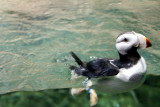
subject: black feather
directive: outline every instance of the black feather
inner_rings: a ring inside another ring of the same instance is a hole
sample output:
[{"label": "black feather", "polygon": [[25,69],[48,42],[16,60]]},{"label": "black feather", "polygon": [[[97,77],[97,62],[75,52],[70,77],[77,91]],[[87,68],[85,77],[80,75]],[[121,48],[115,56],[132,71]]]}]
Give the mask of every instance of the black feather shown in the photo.
[{"label": "black feather", "polygon": [[70,69],[75,71],[75,73],[79,74],[77,75],[81,75],[85,76],[89,78],[95,78],[105,76],[113,76],[118,74],[119,72],[119,68],[110,63],[109,59],[96,59],[91,61],[87,63],[82,62],[74,52],[70,52],[72,56],[75,60],[79,66],[80,67],[70,66]]},{"label": "black feather", "polygon": [[80,59],[74,52],[70,52],[70,53],[75,60],[79,66],[84,66],[84,64]]}]

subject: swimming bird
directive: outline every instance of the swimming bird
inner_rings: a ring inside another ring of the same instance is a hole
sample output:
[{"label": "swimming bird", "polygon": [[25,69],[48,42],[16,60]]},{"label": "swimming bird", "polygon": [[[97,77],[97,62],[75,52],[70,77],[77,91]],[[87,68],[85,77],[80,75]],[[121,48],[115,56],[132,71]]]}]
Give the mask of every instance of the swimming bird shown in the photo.
[{"label": "swimming bird", "polygon": [[[118,59],[104,58],[99,58],[88,62],[84,62],[73,52],[71,52],[72,57],[73,57],[79,66],[71,66],[70,68],[72,71],[72,77],[75,75],[81,76],[85,76],[87,79],[84,83],[86,87],[87,88],[73,88],[71,91],[72,94],[76,94],[84,90],[88,90],[90,94],[91,107],[97,103],[97,95],[95,91],[95,90],[99,90],[104,92],[113,93],[120,93],[129,91],[136,88],[142,84],[143,83],[147,68],[145,60],[138,52],[137,49],[144,49],[149,47],[152,46],[152,45],[149,39],[143,35],[142,34],[132,31],[130,32],[126,32],[119,35],[116,40],[116,48],[118,52],[119,56],[119,58]],[[91,83],[93,79],[97,79],[98,82],[95,84]]]}]

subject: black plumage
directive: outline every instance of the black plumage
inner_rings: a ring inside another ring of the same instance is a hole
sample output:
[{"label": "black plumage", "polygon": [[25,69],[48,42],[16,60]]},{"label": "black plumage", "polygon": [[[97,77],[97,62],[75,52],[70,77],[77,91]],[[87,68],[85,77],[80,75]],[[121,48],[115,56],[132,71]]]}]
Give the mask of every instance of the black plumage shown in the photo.
[{"label": "black plumage", "polygon": [[75,70],[75,71],[78,75],[82,75],[87,77],[90,78],[95,78],[103,76],[113,76],[118,74],[119,72],[119,68],[115,65],[111,63],[109,59],[96,59],[91,61],[87,63],[82,62],[74,52],[71,52],[72,57],[73,57],[79,66],[80,67],[71,66],[70,69]]},{"label": "black plumage", "polygon": [[120,59],[108,59],[106,58],[96,59],[89,62],[85,63],[78,58],[78,56],[73,52],[71,52],[72,57],[73,57],[79,66],[80,67],[71,66],[70,69],[75,70],[75,73],[79,74],[77,75],[82,75],[87,77],[90,78],[95,78],[105,76],[114,76],[118,74],[119,73],[119,69],[124,68],[129,68],[136,64],[140,58],[140,56],[137,51],[137,47],[136,49],[135,47],[131,49],[127,52],[129,53],[125,55],[123,55],[119,53]]}]

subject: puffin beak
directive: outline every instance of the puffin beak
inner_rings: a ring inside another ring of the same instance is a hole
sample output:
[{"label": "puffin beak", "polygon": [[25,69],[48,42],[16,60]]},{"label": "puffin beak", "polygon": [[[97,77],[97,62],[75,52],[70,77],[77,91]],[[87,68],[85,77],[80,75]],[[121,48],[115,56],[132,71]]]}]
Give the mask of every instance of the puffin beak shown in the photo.
[{"label": "puffin beak", "polygon": [[148,38],[146,38],[146,48],[153,46],[152,45],[152,44]]}]

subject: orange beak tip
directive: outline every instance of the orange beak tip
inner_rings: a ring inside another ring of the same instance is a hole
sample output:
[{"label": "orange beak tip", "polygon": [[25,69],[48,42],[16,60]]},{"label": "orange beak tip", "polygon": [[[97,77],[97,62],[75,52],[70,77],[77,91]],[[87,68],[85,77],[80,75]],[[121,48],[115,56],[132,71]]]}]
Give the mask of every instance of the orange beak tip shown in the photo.
[{"label": "orange beak tip", "polygon": [[146,38],[146,48],[153,46],[152,45],[152,44],[148,38]]}]

